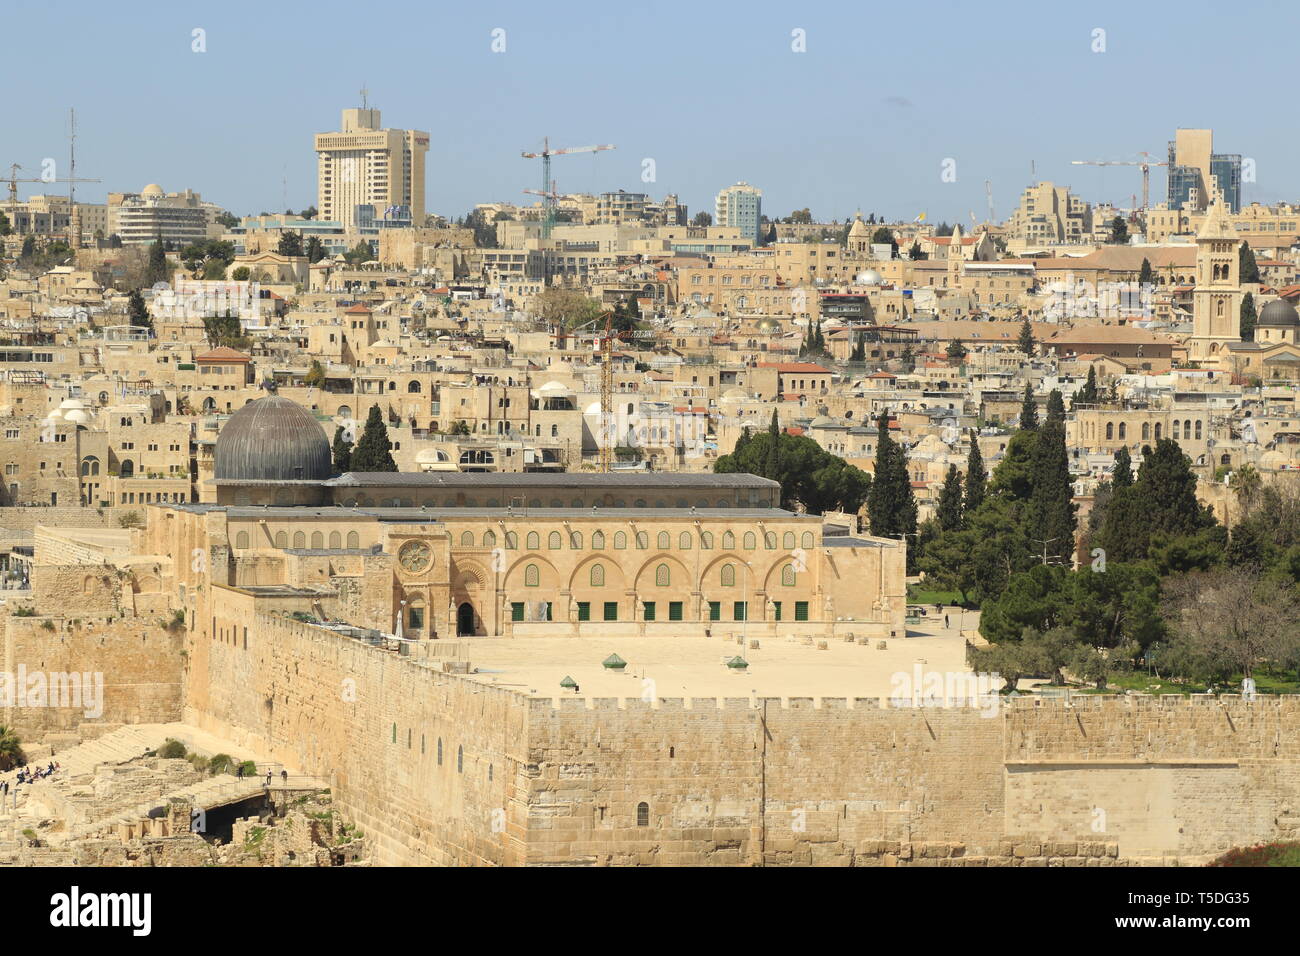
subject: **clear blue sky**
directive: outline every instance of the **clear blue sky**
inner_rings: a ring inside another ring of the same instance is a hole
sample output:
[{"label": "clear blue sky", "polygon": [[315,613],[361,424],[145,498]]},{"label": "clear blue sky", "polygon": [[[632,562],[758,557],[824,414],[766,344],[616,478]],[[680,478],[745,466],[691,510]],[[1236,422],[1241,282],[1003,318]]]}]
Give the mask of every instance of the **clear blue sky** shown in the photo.
[{"label": "clear blue sky", "polygon": [[[156,181],[169,191],[190,187],[241,215],[286,207],[300,209],[315,202],[314,132],[337,129],[340,108],[357,105],[363,82],[386,125],[429,130],[428,211],[459,216],[480,200],[534,201],[520,190],[539,186],[538,162],[519,158],[549,134],[553,145],[617,144],[617,151],[555,160],[560,190],[677,192],[693,211],[710,208],[716,190],[742,178],[764,189],[764,213],[777,217],[808,205],[818,218],[844,218],[855,211],[963,222],[986,213],[985,180],[991,180],[997,216],[1005,217],[1032,175],[1071,186],[1089,200],[1126,203],[1142,181],[1137,169],[1072,167],[1071,159],[1131,159],[1143,149],[1161,158],[1177,126],[1212,127],[1216,150],[1255,158],[1259,182],[1243,187],[1244,201],[1300,200],[1296,125],[1284,117],[1300,8],[1294,2],[951,2],[602,2],[502,3],[364,2],[95,3],[22,0],[5,4],[4,110],[0,113],[0,168],[16,161],[34,171],[48,155],[67,165],[67,109],[78,109],[78,173],[105,180],[77,190],[87,202]],[[807,53],[791,52],[791,30],[806,30]],[[207,53],[191,52],[193,28],[206,30]],[[492,29],[506,30],[506,53],[490,51]],[[641,183],[642,159],[656,162],[657,182]],[[944,158],[956,159],[956,183],[939,178]],[[1106,30],[1106,53],[1092,53],[1094,28]],[[1164,197],[1163,170],[1152,173],[1153,201]]]}]

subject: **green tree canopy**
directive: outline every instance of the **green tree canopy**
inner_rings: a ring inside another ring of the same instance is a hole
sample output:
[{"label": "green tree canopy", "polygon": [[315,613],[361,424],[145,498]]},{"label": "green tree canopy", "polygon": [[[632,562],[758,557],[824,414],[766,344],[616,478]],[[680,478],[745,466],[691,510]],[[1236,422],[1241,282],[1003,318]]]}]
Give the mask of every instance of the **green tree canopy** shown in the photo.
[{"label": "green tree canopy", "polygon": [[346,473],[352,470],[352,461],[353,443],[348,440],[347,432],[342,425],[336,427],[332,445],[333,462],[335,471],[340,474]]},{"label": "green tree canopy", "polygon": [[398,470],[391,453],[391,444],[388,437],[387,428],[378,405],[371,405],[363,431],[353,450],[349,470],[356,472],[394,472]]}]

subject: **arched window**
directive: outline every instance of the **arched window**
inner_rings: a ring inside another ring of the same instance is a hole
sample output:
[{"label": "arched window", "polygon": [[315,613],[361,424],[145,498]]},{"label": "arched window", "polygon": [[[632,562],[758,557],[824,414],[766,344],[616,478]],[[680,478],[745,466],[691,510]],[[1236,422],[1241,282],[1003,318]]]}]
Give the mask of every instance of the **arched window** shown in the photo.
[{"label": "arched window", "polygon": [[722,542],[722,549],[735,549],[735,534],[729,530],[723,533]]},{"label": "arched window", "polygon": [[636,814],[638,827],[645,827],[649,825],[649,805],[645,802],[640,802],[637,806]]},{"label": "arched window", "polygon": [[418,381],[412,381],[408,383],[407,390],[408,394],[419,394],[421,391],[421,383]]},{"label": "arched window", "polygon": [[536,531],[527,533],[526,542],[526,549],[531,551],[540,549],[540,536]]},{"label": "arched window", "polygon": [[341,549],[342,545],[342,537],[339,531],[333,531],[329,534],[328,541],[328,546],[330,549],[337,550]]},{"label": "arched window", "polygon": [[1195,423],[1195,439],[1199,441],[1202,437],[1202,423],[1199,419]]},{"label": "arched window", "polygon": [[324,538],[322,532],[318,531],[314,531],[311,536],[311,548],[314,550],[319,550],[324,548]]},{"label": "arched window", "polygon": [[485,548],[491,548],[496,546],[497,540],[495,533],[491,530],[484,531],[482,538],[482,546]]},{"label": "arched window", "polygon": [[636,548],[645,550],[649,548],[649,535],[644,530],[636,533]]},{"label": "arched window", "polygon": [[777,536],[775,532],[769,531],[764,534],[765,549],[770,550],[775,550],[777,547]]},{"label": "arched window", "polygon": [[755,550],[756,546],[756,535],[752,532],[745,532],[743,538],[743,548],[746,550]]},{"label": "arched window", "polygon": [[296,531],[293,536],[293,548],[300,550],[306,548],[306,537],[304,531]]},{"label": "arched window", "polygon": [[360,544],[359,533],[356,531],[349,531],[347,534],[346,543],[347,549],[356,550],[360,548]]},{"label": "arched window", "polygon": [[281,530],[276,533],[274,539],[274,545],[278,548],[288,548],[288,536],[286,531]]},{"label": "arched window", "polygon": [[589,581],[591,587],[605,587],[605,570],[602,564],[597,563],[592,565],[590,570]]},{"label": "arched window", "polygon": [[505,547],[509,550],[518,550],[518,537],[517,532],[511,531],[505,532]]},{"label": "arched window", "polygon": [[1150,438],[1150,422],[1143,422],[1141,429],[1141,439],[1145,441]]},{"label": "arched window", "polygon": [[786,564],[782,570],[781,580],[782,586],[791,587],[795,586],[796,580],[794,566],[791,564]]},{"label": "arched window", "polygon": [[474,543],[474,536],[472,531],[466,530],[461,535],[460,543],[462,547],[472,547]]},{"label": "arched window", "polygon": [[548,549],[553,550],[557,550],[562,548],[562,535],[557,531],[552,531],[548,536]]},{"label": "arched window", "polygon": [[249,546],[249,533],[246,531],[239,531],[236,536],[236,547],[240,549],[247,549]]},{"label": "arched window", "polygon": [[525,569],[525,578],[524,583],[526,587],[538,587],[540,582],[540,572],[537,564],[528,564]]},{"label": "arched window", "polygon": [[1107,440],[1113,440],[1114,436],[1114,422],[1106,422],[1105,436]]},{"label": "arched window", "polygon": [[605,548],[605,537],[602,531],[598,530],[592,533],[591,542],[592,549],[600,550]]},{"label": "arched window", "polygon": [[581,531],[572,531],[570,534],[570,548],[573,550],[582,550],[583,546],[583,537]]},{"label": "arched window", "polygon": [[714,545],[714,538],[712,533],[707,531],[701,531],[700,538],[701,549],[712,549]]},{"label": "arched window", "polygon": [[657,537],[657,545],[659,550],[667,550],[671,548],[671,537],[668,531],[661,531]]},{"label": "arched window", "polygon": [[815,547],[815,542],[814,533],[810,532],[804,532],[801,537],[801,546],[806,549],[811,549]]},{"label": "arched window", "polygon": [[1173,422],[1172,437],[1176,441],[1181,437],[1180,432],[1180,421],[1175,419]]},{"label": "arched window", "polygon": [[1192,424],[1191,420],[1184,420],[1183,435],[1185,439],[1192,439]]},{"label": "arched window", "polygon": [[1154,431],[1153,436],[1155,441],[1160,441],[1162,437],[1162,424],[1157,422],[1154,426]]},{"label": "arched window", "polygon": [[1120,440],[1126,440],[1126,422],[1119,422],[1118,436]]},{"label": "arched window", "polygon": [[786,550],[793,550],[796,545],[796,536],[794,532],[788,531],[783,534],[782,539],[782,547]]},{"label": "arched window", "polygon": [[130,459],[126,459],[121,462],[120,469],[120,476],[124,478],[132,477],[134,473],[134,462]]},{"label": "arched window", "polygon": [[670,570],[667,564],[661,564],[656,567],[655,577],[656,587],[666,587],[670,585]]},{"label": "arched window", "polygon": [[614,549],[619,550],[626,549],[627,545],[627,537],[626,533],[622,531],[619,531],[614,534],[614,541],[613,543]]},{"label": "arched window", "polygon": [[690,532],[684,531],[679,534],[679,550],[690,550],[692,546],[692,537]]},{"label": "arched window", "polygon": [[726,587],[735,587],[736,570],[734,565],[730,564],[726,564],[721,567],[720,580],[721,586]]}]

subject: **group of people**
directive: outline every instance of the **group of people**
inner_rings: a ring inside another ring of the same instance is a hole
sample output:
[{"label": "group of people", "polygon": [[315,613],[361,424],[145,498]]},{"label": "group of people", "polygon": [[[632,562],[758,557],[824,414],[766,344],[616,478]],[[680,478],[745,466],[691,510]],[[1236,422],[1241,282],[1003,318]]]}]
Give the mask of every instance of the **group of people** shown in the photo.
[{"label": "group of people", "polygon": [[57,762],[51,761],[47,767],[38,767],[33,771],[29,766],[25,766],[19,770],[16,779],[17,784],[32,783],[49,776],[56,772],[60,766]]}]

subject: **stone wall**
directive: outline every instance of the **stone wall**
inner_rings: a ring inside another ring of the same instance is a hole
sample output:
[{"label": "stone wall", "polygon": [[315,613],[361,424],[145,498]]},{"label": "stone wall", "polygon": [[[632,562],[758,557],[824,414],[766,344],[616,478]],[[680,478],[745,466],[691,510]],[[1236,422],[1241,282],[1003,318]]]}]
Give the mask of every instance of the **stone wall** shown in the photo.
[{"label": "stone wall", "polygon": [[[157,620],[121,619],[115,621],[11,616],[0,614],[0,638],[3,642],[3,671],[11,680],[36,674],[90,675],[93,682],[102,674],[102,714],[88,714],[84,699],[78,706],[50,706],[54,700],[36,706],[15,696],[0,702],[0,722],[15,731],[24,742],[34,742],[51,733],[88,732],[87,724],[110,728],[124,724],[165,722],[179,720],[182,704],[182,638],[160,627]],[[70,702],[70,694],[60,698]]]},{"label": "stone wall", "polygon": [[522,798],[529,792],[525,772],[526,706],[520,695],[443,674],[440,663],[424,665],[318,627],[263,616],[250,617],[245,644],[243,618],[217,616],[215,639],[201,632],[191,636],[186,721],[307,773],[330,781],[336,807],[359,827],[374,848],[377,863],[506,864],[523,862],[522,845],[527,816]]},{"label": "stone wall", "polygon": [[254,614],[247,623],[216,619],[216,637],[192,634],[186,720],[332,782],[337,805],[371,838],[380,864],[720,864],[943,865],[1093,865],[1165,859],[1196,863],[1231,846],[1292,834],[1300,793],[1300,700],[1193,702],[1183,698],[1016,702],[992,718],[973,708],[884,709],[876,699],[694,700],[537,699],[440,672],[438,661],[419,662],[310,625]]}]

